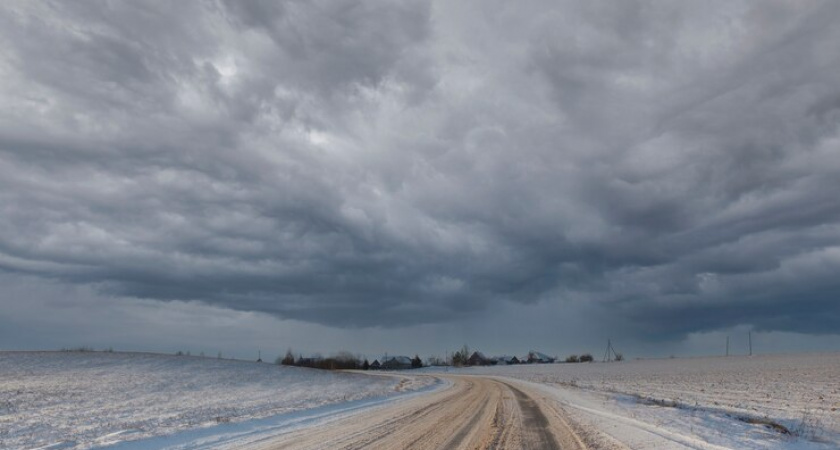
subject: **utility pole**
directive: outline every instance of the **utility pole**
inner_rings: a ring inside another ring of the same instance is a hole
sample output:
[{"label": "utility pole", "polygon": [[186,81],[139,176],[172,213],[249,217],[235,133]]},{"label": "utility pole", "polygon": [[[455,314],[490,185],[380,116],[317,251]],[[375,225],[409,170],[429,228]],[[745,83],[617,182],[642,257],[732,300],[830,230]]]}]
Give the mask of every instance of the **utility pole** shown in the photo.
[{"label": "utility pole", "polygon": [[611,362],[613,359],[613,355],[615,355],[615,359],[618,360],[618,355],[611,344],[611,339],[608,338],[608,342],[607,346],[603,360],[605,362]]},{"label": "utility pole", "polygon": [[726,355],[728,358],[729,354],[729,347],[730,349],[729,342],[729,336],[727,336],[726,339]]},{"label": "utility pole", "polygon": [[603,362],[609,362],[611,359],[610,351],[610,347],[611,343],[609,338],[608,337],[608,342],[604,355],[602,359]]},{"label": "utility pole", "polygon": [[749,355],[752,356],[753,354],[752,342],[751,335],[751,330],[748,334],[749,340]]}]

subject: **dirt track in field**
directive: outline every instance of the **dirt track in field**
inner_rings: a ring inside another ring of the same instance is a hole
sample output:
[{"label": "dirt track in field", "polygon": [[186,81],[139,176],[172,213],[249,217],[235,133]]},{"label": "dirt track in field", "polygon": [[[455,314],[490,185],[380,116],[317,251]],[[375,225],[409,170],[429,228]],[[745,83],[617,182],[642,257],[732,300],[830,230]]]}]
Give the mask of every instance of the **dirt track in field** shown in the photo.
[{"label": "dirt track in field", "polygon": [[563,412],[547,403],[524,387],[493,379],[473,376],[446,376],[453,384],[449,388],[357,414],[337,421],[281,435],[256,447],[260,450],[291,449],[534,449],[582,450],[587,448],[563,418]]}]

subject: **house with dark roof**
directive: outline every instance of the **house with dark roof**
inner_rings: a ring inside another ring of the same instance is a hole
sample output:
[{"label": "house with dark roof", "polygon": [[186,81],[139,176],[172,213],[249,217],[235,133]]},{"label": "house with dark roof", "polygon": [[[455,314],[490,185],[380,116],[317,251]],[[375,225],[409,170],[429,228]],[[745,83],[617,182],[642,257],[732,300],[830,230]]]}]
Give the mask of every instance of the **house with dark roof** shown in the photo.
[{"label": "house with dark roof", "polygon": [[539,363],[554,363],[556,359],[542,353],[531,350],[528,354],[526,361],[530,364]]},{"label": "house with dark roof", "polygon": [[497,364],[502,365],[511,365],[520,364],[520,360],[515,356],[500,356],[495,358]]},{"label": "house with dark roof", "polygon": [[396,370],[411,369],[412,367],[411,358],[404,356],[394,356],[386,359],[381,365],[382,369],[389,370]]},{"label": "house with dark roof", "polygon": [[466,365],[471,366],[484,366],[491,365],[495,362],[487,357],[482,353],[476,350],[468,359]]},{"label": "house with dark roof", "polygon": [[369,369],[372,370],[379,370],[381,369],[381,365],[379,361],[377,360],[375,360],[370,364]]}]

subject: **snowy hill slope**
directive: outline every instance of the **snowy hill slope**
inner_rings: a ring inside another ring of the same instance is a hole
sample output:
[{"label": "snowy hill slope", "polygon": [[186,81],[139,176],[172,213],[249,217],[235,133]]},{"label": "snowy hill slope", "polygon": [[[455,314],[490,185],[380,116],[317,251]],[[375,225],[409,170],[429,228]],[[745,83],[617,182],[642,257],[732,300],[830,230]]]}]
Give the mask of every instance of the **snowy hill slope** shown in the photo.
[{"label": "snowy hill slope", "polygon": [[392,395],[405,390],[418,389],[432,383],[432,379],[409,377],[385,377],[278,366],[270,364],[196,357],[131,353],[9,352],[0,354],[0,448],[33,448],[59,443],[65,448],[91,448],[109,440],[130,440],[172,433],[177,431],[271,416],[340,402]]}]

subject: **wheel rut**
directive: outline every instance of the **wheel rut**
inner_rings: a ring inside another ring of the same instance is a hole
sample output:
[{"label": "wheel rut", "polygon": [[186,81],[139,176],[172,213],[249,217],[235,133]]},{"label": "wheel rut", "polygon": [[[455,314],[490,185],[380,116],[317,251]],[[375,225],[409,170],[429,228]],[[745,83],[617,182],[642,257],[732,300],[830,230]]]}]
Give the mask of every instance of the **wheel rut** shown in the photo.
[{"label": "wheel rut", "polygon": [[519,407],[521,416],[523,440],[523,449],[536,450],[561,450],[561,447],[556,440],[551,430],[551,425],[549,420],[540,408],[536,401],[519,389],[509,384],[503,383],[514,395]]}]

